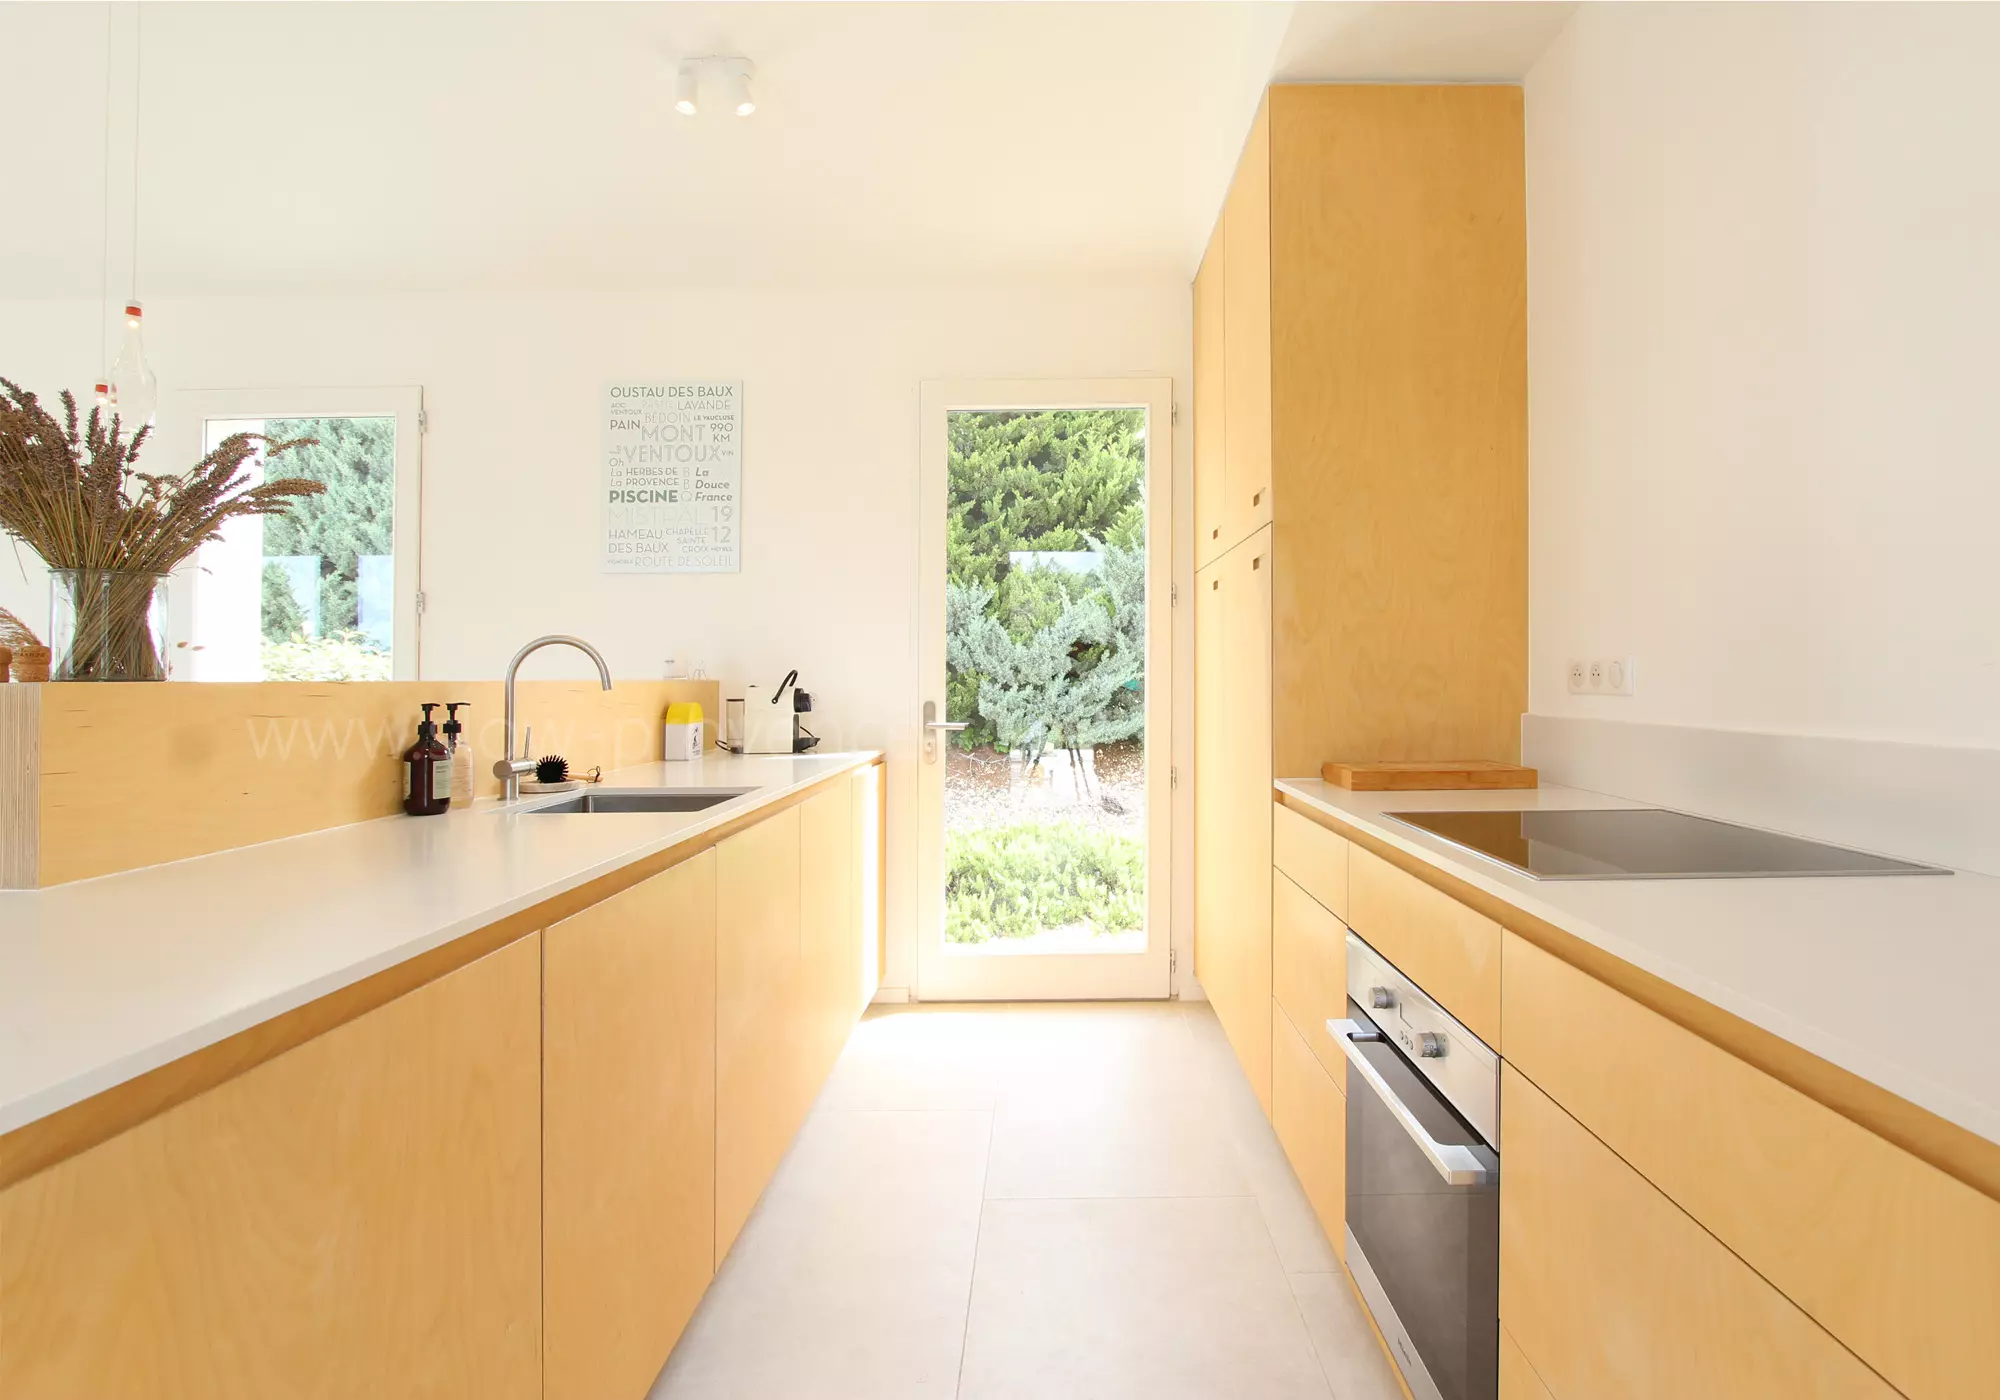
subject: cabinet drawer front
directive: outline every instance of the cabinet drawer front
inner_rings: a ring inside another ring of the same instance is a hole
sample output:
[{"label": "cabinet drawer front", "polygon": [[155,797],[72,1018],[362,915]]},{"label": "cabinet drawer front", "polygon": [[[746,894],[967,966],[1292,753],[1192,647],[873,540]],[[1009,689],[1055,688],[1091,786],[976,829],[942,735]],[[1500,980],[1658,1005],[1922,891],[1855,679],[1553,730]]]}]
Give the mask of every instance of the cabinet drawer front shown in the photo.
[{"label": "cabinet drawer front", "polygon": [[1272,1007],[1273,1043],[1272,1119],[1274,1130],[1333,1249],[1344,1258],[1345,1160],[1346,1105],[1342,1091],[1325,1071],[1281,1006]]},{"label": "cabinet drawer front", "polygon": [[1346,945],[1344,925],[1282,872],[1272,872],[1273,921],[1273,995],[1315,1057],[1344,1093],[1346,1059],[1337,1041],[1324,1029],[1327,1019],[1346,1017]]},{"label": "cabinet drawer front", "polygon": [[1991,1394],[2000,1352],[2000,1205],[1530,943],[1509,933],[1502,956],[1509,1059],[1589,1130],[1913,1400]]},{"label": "cabinet drawer front", "polygon": [[1705,1400],[1770,1400],[1783,1395],[1822,1400],[1894,1400],[1894,1391],[1818,1325],[1616,1156],[1511,1066],[1503,1068],[1503,1112],[1507,1136],[1501,1191],[1501,1318],[1555,1400],[1621,1400],[1625,1397],[1701,1397]]},{"label": "cabinet drawer front", "polygon": [[1348,918],[1349,844],[1344,838],[1280,804],[1273,812],[1273,863],[1323,906],[1342,919]]},{"label": "cabinet drawer front", "polygon": [[1350,849],[1349,924],[1359,936],[1399,968],[1491,1048],[1501,1050],[1500,982],[1501,926],[1362,848]]}]

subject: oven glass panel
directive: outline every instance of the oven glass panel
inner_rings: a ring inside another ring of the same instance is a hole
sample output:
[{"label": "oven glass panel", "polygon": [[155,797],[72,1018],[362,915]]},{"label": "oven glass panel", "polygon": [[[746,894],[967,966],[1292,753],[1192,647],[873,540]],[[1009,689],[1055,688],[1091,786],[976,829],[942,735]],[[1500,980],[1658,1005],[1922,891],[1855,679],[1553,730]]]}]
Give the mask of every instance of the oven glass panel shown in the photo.
[{"label": "oven glass panel", "polygon": [[[1364,1079],[1351,1073],[1347,1093],[1347,1224],[1444,1400],[1493,1400],[1497,1390],[1499,1197],[1497,1185],[1453,1187],[1447,1183]],[[1387,1042],[1358,1042],[1355,1047],[1380,1072],[1399,1098],[1439,1141],[1473,1145],[1482,1141]],[[1350,1001],[1347,1014],[1359,1024],[1370,1023],[1361,1008]]]}]

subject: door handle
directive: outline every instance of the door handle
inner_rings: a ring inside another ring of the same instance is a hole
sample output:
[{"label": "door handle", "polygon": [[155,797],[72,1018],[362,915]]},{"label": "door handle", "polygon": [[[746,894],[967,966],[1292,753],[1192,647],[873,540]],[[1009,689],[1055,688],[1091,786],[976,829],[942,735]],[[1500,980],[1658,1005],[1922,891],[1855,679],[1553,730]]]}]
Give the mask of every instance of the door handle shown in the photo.
[{"label": "door handle", "polygon": [[937,720],[937,702],[926,700],[923,707],[923,737],[924,759],[925,763],[935,763],[937,755],[937,731],[954,732],[969,728],[969,722],[954,722]]},{"label": "door handle", "polygon": [[1438,1142],[1422,1125],[1372,1063],[1356,1048],[1355,1039],[1383,1040],[1379,1032],[1364,1028],[1352,1019],[1328,1019],[1326,1028],[1338,1041],[1351,1067],[1362,1076],[1368,1086],[1449,1186],[1481,1186],[1497,1180],[1498,1160],[1489,1149]]}]

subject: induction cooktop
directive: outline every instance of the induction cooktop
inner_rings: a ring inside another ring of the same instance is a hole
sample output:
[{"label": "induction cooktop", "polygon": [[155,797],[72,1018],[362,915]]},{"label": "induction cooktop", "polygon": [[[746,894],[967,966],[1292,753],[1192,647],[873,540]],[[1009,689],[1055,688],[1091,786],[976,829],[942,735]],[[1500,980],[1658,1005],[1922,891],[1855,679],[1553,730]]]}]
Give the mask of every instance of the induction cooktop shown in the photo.
[{"label": "induction cooktop", "polygon": [[1383,815],[1540,880],[1686,879],[1949,874],[1948,870],[1663,809],[1616,809],[1431,811],[1388,812]]}]

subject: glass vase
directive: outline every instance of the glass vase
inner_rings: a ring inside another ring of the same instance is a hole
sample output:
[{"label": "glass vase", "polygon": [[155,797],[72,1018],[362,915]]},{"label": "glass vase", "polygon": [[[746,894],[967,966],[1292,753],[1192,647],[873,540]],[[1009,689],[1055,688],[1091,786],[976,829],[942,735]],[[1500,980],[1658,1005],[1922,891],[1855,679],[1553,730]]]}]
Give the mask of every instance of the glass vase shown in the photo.
[{"label": "glass vase", "polygon": [[59,569],[51,571],[51,616],[49,641],[54,663],[51,679],[57,681],[159,681],[167,678],[167,575],[113,570]]}]

